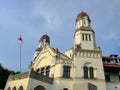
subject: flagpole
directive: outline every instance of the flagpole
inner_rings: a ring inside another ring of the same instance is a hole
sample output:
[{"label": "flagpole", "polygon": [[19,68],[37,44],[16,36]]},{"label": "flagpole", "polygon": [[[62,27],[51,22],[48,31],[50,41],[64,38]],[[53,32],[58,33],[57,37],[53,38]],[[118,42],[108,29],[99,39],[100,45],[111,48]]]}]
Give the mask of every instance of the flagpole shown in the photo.
[{"label": "flagpole", "polygon": [[23,41],[21,35],[18,39],[20,42],[20,74],[22,70],[21,71],[22,65],[22,45]]},{"label": "flagpole", "polygon": [[21,70],[22,62],[22,46],[20,42],[20,72],[21,74]]}]

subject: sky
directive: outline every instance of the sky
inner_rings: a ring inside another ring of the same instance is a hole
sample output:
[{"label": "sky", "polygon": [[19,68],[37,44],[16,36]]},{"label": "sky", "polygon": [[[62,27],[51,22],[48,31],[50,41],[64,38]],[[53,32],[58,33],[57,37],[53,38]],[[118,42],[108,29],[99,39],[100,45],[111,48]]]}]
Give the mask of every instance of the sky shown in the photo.
[{"label": "sky", "polygon": [[19,71],[20,59],[20,50],[19,41],[16,39],[21,35],[23,39],[22,50],[22,72],[27,71],[29,65],[33,58],[33,55],[35,50],[38,46],[38,42],[41,36],[47,33],[50,37],[51,45],[53,48],[57,48],[60,50],[59,51],[63,52],[73,46],[73,37],[75,30],[75,22],[77,14],[81,12],[82,11],[86,12],[89,16],[91,20],[91,26],[92,28],[95,32],[96,41],[97,45],[101,47],[103,57],[104,56],[108,56],[111,54],[115,54],[120,55],[120,5],[120,0],[0,0],[0,64],[1,64],[6,68],[11,69],[9,70]]}]

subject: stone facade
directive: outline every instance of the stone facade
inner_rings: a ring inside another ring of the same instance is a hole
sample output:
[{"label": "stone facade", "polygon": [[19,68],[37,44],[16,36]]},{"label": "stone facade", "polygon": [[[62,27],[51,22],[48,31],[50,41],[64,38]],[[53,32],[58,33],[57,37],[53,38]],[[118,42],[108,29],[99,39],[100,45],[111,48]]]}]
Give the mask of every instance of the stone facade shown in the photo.
[{"label": "stone facade", "polygon": [[[76,22],[76,29],[74,35],[74,42],[73,47],[63,53],[59,52],[59,50],[54,48],[50,46],[50,39],[48,35],[46,34],[41,37],[39,41],[39,45],[35,51],[33,59],[30,64],[27,72],[18,74],[16,75],[10,75],[6,84],[5,89],[6,90],[120,90],[120,81],[118,77],[119,77],[120,66],[119,62],[114,68],[110,63],[105,63],[107,58],[103,58],[101,48],[95,44],[95,33],[92,29],[90,23],[91,21],[89,17],[85,12],[82,12],[77,15]],[[108,77],[112,77],[111,81],[108,82]],[[112,71],[117,70],[114,72]],[[109,61],[108,58],[107,61]]]}]

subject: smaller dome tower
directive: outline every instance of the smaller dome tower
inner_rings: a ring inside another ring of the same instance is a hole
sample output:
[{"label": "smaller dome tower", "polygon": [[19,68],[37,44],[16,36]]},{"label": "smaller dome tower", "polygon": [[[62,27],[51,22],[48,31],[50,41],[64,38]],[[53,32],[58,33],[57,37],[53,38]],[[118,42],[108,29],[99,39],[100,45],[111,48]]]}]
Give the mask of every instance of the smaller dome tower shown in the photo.
[{"label": "smaller dome tower", "polygon": [[38,47],[35,51],[33,59],[38,55],[44,46],[46,44],[50,44],[50,39],[48,35],[46,34],[44,35],[40,38]]},{"label": "smaller dome tower", "polygon": [[43,47],[46,43],[50,44],[50,39],[48,35],[46,34],[42,36],[39,41],[39,47],[38,45],[39,48]]},{"label": "smaller dome tower", "polygon": [[89,17],[86,12],[81,12],[77,15],[76,22],[76,29],[80,29],[82,27],[90,27],[90,23],[91,21]]}]

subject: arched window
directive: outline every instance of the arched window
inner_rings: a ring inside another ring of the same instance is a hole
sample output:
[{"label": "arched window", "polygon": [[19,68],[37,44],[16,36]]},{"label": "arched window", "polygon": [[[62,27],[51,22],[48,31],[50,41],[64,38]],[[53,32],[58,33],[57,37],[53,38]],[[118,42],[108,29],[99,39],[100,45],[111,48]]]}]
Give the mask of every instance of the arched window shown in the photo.
[{"label": "arched window", "polygon": [[38,69],[35,71],[39,73],[40,69]]},{"label": "arched window", "polygon": [[49,76],[50,70],[50,66],[47,66],[46,69],[46,76],[50,77]]},{"label": "arched window", "polygon": [[21,86],[17,89],[19,90],[23,90],[23,86]]},{"label": "arched window", "polygon": [[92,67],[90,67],[90,78],[93,79],[94,77],[94,68]]},{"label": "arched window", "polygon": [[84,78],[88,78],[88,67],[86,66],[84,66]]},{"label": "arched window", "polygon": [[16,90],[16,87],[13,87],[12,90]]},{"label": "arched window", "polygon": [[9,86],[7,90],[11,90],[11,88]]},{"label": "arched window", "polygon": [[70,90],[66,88],[65,88],[62,90]]},{"label": "arched window", "polygon": [[83,71],[84,75],[84,78],[94,79],[96,77],[96,73],[95,69],[96,71],[95,67],[97,67],[93,64],[89,62],[88,62],[84,64],[83,69],[84,73]]},{"label": "arched window", "polygon": [[44,67],[42,67],[41,70],[41,74],[44,75]]}]

